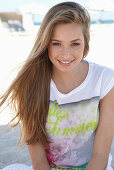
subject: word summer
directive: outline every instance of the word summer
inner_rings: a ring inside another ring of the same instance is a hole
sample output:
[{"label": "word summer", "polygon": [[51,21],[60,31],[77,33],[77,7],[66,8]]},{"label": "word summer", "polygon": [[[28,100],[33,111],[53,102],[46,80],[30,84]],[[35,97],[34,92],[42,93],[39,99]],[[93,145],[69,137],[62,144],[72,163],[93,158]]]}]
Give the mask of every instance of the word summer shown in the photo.
[{"label": "word summer", "polygon": [[53,128],[52,129],[48,129],[49,134],[53,134],[51,135],[56,136],[62,135],[60,136],[65,136],[72,135],[70,136],[78,134],[81,132],[84,134],[86,133],[84,132],[88,132],[92,130],[94,131],[98,123],[99,122],[90,121],[90,123],[89,121],[87,125],[86,125],[83,123],[79,125],[76,126],[76,128],[71,127],[65,128],[59,128],[61,127],[57,128],[57,126],[53,126]]},{"label": "word summer", "polygon": [[94,131],[96,128],[98,124],[98,122],[97,117],[95,117],[91,118],[88,122],[82,122],[74,126],[70,126],[64,127],[59,125],[59,123],[66,119],[68,119],[70,114],[69,115],[69,111],[68,109],[66,110],[61,110],[58,106],[58,105],[55,100],[53,104],[49,109],[48,118],[47,122],[46,122],[48,126],[47,125],[47,129],[48,133],[53,135],[54,136],[65,136],[72,135],[70,136],[76,135],[80,133],[85,134],[87,132]]}]

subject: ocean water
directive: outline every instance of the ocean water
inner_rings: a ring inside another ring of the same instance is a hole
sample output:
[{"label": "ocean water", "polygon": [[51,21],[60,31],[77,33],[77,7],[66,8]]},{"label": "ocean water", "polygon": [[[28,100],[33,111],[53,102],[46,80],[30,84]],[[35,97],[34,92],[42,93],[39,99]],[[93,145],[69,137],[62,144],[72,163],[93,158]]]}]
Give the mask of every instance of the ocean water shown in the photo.
[{"label": "ocean water", "polygon": [[34,25],[41,25],[42,22],[34,22]]},{"label": "ocean water", "polygon": [[[114,22],[114,20],[93,20],[92,19],[91,24],[100,24],[98,23],[107,24],[113,24]],[[41,25],[42,22],[34,22],[34,25]]]},{"label": "ocean water", "polygon": [[[98,24],[96,23],[109,24],[114,23],[114,10],[112,11],[100,10],[102,11],[97,10],[99,11],[95,11],[89,10],[89,12],[91,19],[91,24]],[[34,17],[34,25],[40,25],[44,17],[44,15],[42,15],[34,14],[33,19]]]},{"label": "ocean water", "polygon": [[102,23],[103,24],[113,24],[114,22],[114,20],[92,20],[91,23],[92,24]]}]

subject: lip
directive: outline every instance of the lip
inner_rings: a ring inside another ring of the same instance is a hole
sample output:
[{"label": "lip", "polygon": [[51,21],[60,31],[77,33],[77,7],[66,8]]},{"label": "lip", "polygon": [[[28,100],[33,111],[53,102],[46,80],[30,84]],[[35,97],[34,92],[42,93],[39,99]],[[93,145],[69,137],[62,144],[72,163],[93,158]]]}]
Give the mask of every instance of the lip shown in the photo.
[{"label": "lip", "polygon": [[[59,64],[64,65],[62,66],[67,66],[71,65],[74,60],[68,61],[62,61],[58,60]],[[68,63],[63,63],[63,62],[67,62]]]}]

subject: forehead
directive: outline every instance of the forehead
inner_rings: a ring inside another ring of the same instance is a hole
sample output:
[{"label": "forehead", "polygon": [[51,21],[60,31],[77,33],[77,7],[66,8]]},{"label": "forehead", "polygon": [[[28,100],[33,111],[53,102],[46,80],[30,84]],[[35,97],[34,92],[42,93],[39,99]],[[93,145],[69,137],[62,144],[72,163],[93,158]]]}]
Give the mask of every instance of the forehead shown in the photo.
[{"label": "forehead", "polygon": [[67,38],[70,39],[79,38],[83,38],[82,26],[78,24],[74,23],[61,23],[57,24],[54,28],[53,35],[52,33],[52,38],[57,39],[63,39],[63,40]]}]

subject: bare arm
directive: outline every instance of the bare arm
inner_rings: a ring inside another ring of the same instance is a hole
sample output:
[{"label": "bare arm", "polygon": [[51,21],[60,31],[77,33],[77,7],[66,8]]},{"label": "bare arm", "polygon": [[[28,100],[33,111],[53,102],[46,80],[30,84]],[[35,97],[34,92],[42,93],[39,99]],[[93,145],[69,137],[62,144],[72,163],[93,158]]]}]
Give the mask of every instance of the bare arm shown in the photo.
[{"label": "bare arm", "polygon": [[111,146],[114,133],[114,86],[111,91],[100,101],[100,105],[99,107],[100,111],[99,115],[100,114],[99,124],[97,129],[96,132],[94,143],[92,155],[89,163],[86,169],[87,170],[106,170],[107,165],[108,161],[109,154]]},{"label": "bare arm", "polygon": [[33,145],[28,145],[28,148],[32,162],[33,169],[36,170],[51,170],[51,167],[50,167],[48,162],[47,159],[45,152],[45,150],[43,146],[41,144],[37,143]]}]

